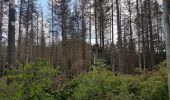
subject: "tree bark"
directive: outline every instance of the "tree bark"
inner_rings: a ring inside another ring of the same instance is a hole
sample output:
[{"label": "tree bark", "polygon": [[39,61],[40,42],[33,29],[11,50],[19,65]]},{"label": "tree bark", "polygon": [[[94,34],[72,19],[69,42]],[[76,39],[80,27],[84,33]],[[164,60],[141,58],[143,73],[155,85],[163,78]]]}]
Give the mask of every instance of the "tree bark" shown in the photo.
[{"label": "tree bark", "polygon": [[36,58],[40,57],[39,56],[39,51],[38,53],[39,49],[39,14],[37,12],[37,23],[36,21],[37,25],[37,29],[36,42],[36,47],[37,45],[36,52]]},{"label": "tree bark", "polygon": [[2,43],[2,28],[3,22],[2,24],[3,18],[3,1],[1,0],[0,3],[0,67],[3,63],[3,56]]},{"label": "tree bark", "polygon": [[15,8],[15,0],[10,0],[9,5],[9,15],[8,30],[8,48],[7,53],[8,51],[7,61],[8,59],[8,64],[12,66],[13,65],[15,64],[15,11],[16,13]]},{"label": "tree bark", "polygon": [[29,18],[29,10],[30,4],[30,0],[28,0],[27,9],[26,14],[27,12],[26,17],[27,20],[26,25],[26,31],[25,44],[25,64],[28,64],[29,60],[29,20],[28,22]]},{"label": "tree bark", "polygon": [[97,26],[97,0],[95,0],[95,37],[96,45],[98,45],[98,39]]},{"label": "tree bark", "polygon": [[118,48],[119,52],[118,50],[119,56],[119,71],[123,73],[123,63],[122,58],[123,60],[122,55],[122,37],[121,26],[121,22],[120,11],[119,0],[116,0],[116,4],[117,16],[117,24],[118,38]]},{"label": "tree bark", "polygon": [[130,53],[130,69],[129,69],[131,73],[134,66],[133,57],[133,36],[132,23],[132,15],[131,4],[130,0],[127,1],[128,3],[129,17],[129,21],[130,35],[130,51],[129,49]]},{"label": "tree bark", "polygon": [[139,58],[138,56],[139,60],[138,58],[139,68],[143,69],[142,68],[141,55],[141,32],[140,23],[140,19],[137,17],[140,17],[139,10],[139,0],[136,0],[136,5],[137,19],[137,28],[138,32],[137,30],[138,34],[138,54]]},{"label": "tree bark", "polygon": [[164,31],[166,35],[166,50],[167,60],[168,74],[168,79],[169,93],[169,100],[170,98],[170,0],[163,0],[163,4],[164,14]]},{"label": "tree bark", "polygon": [[114,25],[113,21],[114,23],[113,12],[114,14],[113,9],[113,0],[111,0],[112,2],[112,7],[111,5],[112,9],[112,17],[111,15],[112,20],[111,23],[112,27],[111,30],[112,28],[111,37],[111,64],[112,70],[113,72],[115,68],[114,67],[114,27],[113,23]]},{"label": "tree bark", "polygon": [[17,56],[18,54],[17,58],[18,56],[18,61],[20,64],[21,60],[22,56],[21,58],[22,46],[21,47],[22,44],[22,40],[21,35],[22,37],[22,32],[21,28],[22,24],[21,25],[22,21],[22,17],[23,9],[22,11],[23,7],[23,0],[20,0],[20,6],[19,19],[19,31],[18,44],[18,51]]},{"label": "tree bark", "polygon": [[149,16],[149,26],[150,40],[150,62],[151,60],[149,69],[152,69],[153,68],[155,64],[154,61],[154,50],[153,37],[152,23],[151,9],[151,0],[148,0],[148,4]]}]

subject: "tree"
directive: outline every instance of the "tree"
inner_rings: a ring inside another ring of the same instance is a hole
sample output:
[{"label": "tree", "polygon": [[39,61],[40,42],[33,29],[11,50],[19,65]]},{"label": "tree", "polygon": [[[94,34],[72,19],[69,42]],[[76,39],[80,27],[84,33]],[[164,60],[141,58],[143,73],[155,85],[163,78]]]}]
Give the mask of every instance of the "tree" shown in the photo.
[{"label": "tree", "polygon": [[129,46],[130,60],[131,58],[130,64],[130,68],[129,69],[131,73],[134,66],[134,60],[133,56],[134,58],[133,53],[133,42],[134,44],[133,40],[133,36],[132,23],[132,5],[131,0],[127,0],[128,7],[129,19],[129,29],[130,33],[129,31],[130,35],[130,38],[129,43],[130,41]]},{"label": "tree", "polygon": [[119,57],[119,61],[118,59],[119,63],[119,71],[123,73],[123,60],[122,56],[123,58],[122,51],[122,38],[121,25],[121,20],[120,7],[120,1],[118,0],[116,0],[116,4],[117,16],[117,25],[118,39],[118,47],[119,53],[118,51]]},{"label": "tree", "polygon": [[2,48],[2,36],[3,30],[2,32],[3,20],[3,1],[1,0],[0,3],[0,67],[2,65],[3,61],[3,56],[2,58],[3,54],[1,53],[3,53]]},{"label": "tree", "polygon": [[150,62],[151,60],[150,65],[151,68],[148,69],[152,69],[153,68],[155,64],[154,63],[154,50],[153,37],[153,31],[152,27],[153,29],[152,24],[152,19],[151,6],[151,0],[147,0],[148,2],[148,14],[149,24],[148,22],[149,26],[149,31],[150,35],[149,33],[150,37]]},{"label": "tree", "polygon": [[89,43],[91,47],[92,43],[92,40],[91,42],[92,36],[92,32],[91,34],[92,30],[91,28],[92,26],[92,10],[91,12],[92,8],[91,0],[89,0]]},{"label": "tree", "polygon": [[57,33],[56,31],[56,36],[60,34],[57,34],[58,33],[61,33],[62,45],[62,66],[61,64],[62,73],[65,74],[67,73],[68,63],[67,64],[68,60],[67,57],[68,53],[67,48],[68,50],[67,46],[68,34],[69,33],[68,28],[68,22],[70,11],[69,4],[70,0],[58,0],[55,6],[56,7],[55,11],[56,17],[55,16],[56,20],[55,18],[56,29],[58,29],[58,31]]},{"label": "tree", "polygon": [[115,65],[114,60],[114,16],[113,15],[114,13],[113,2],[114,4],[113,0],[111,0],[111,4],[112,2],[111,7],[111,65],[113,72],[114,70]]},{"label": "tree", "polygon": [[22,22],[23,10],[23,5],[24,7],[23,3],[24,5],[24,0],[20,0],[20,6],[19,11],[20,9],[19,14],[19,30],[18,43],[18,49],[17,58],[20,63],[22,59],[21,55],[22,57],[22,48],[24,48],[20,45],[22,45],[22,28],[21,30],[22,26]]},{"label": "tree", "polygon": [[170,18],[169,20],[170,12],[170,0],[163,0],[163,5],[164,9],[163,7],[164,11],[164,31],[166,35],[166,50],[167,60],[168,74],[168,79],[169,93],[169,100],[170,98]]},{"label": "tree", "polygon": [[94,7],[95,20],[95,42],[97,46],[98,44],[98,39],[97,26],[97,0],[94,1],[95,9]]},{"label": "tree", "polygon": [[80,4],[81,14],[81,29],[82,31],[81,32],[82,36],[81,34],[82,38],[82,53],[83,67],[84,71],[86,66],[86,64],[85,66],[86,56],[86,44],[85,46],[86,38],[86,27],[85,18],[85,14],[87,3],[87,1],[85,0],[80,0]]},{"label": "tree", "polygon": [[15,0],[10,0],[9,3],[9,13],[8,18],[9,16],[8,29],[8,52],[7,50],[8,55],[7,60],[8,58],[8,64],[10,65],[14,65],[15,63],[15,11],[16,13],[15,8]]},{"label": "tree", "polygon": [[28,0],[24,2],[25,5],[23,9],[23,24],[25,28],[26,31],[25,34],[26,32],[25,37],[25,64],[27,64],[31,62],[33,62],[34,58],[33,56],[35,43],[35,36],[34,21],[35,23],[34,17],[37,16],[36,1],[37,0]]},{"label": "tree", "polygon": [[39,13],[37,12],[36,25],[37,28],[36,33],[36,47],[37,45],[36,52],[36,58],[40,57],[39,56],[38,53],[39,55]]},{"label": "tree", "polygon": [[140,24],[140,20],[139,15],[140,17],[139,4],[139,0],[136,0],[136,17],[137,15],[136,20],[136,25],[138,40],[138,57],[139,55],[138,62],[139,60],[138,64],[139,62],[139,67],[142,68],[141,55],[141,31]]},{"label": "tree", "polygon": [[41,52],[41,57],[44,58],[45,58],[45,44],[46,46],[45,41],[45,37],[44,33],[45,35],[44,30],[44,19],[43,15],[44,16],[42,11],[41,16],[42,16],[41,23],[41,33],[40,38]]}]

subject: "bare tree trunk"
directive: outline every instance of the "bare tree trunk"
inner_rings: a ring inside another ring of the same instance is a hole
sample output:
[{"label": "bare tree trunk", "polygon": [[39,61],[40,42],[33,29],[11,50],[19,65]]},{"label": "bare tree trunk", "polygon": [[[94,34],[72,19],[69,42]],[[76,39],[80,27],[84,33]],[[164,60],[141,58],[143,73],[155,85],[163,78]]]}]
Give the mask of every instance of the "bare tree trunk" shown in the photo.
[{"label": "bare tree trunk", "polygon": [[153,44],[154,46],[153,41],[153,34],[152,25],[152,21],[151,17],[152,19],[151,12],[151,6],[150,8],[151,4],[151,0],[148,0],[148,4],[149,16],[149,26],[150,40],[150,59],[151,63],[150,61],[151,65],[149,68],[152,69],[153,68],[155,64],[154,59],[154,48]]},{"label": "bare tree trunk", "polygon": [[[138,54],[139,58],[138,56],[139,60],[138,58],[139,67],[142,69],[141,55],[141,31],[139,26],[140,22],[140,20],[141,19],[137,18],[137,23],[138,37]],[[137,17],[139,17],[140,16],[139,11],[139,0],[136,0],[136,7]]]},{"label": "bare tree trunk", "polygon": [[29,60],[29,47],[28,49],[29,45],[29,25],[28,18],[29,20],[29,16],[28,12],[29,14],[30,1],[31,0],[28,0],[27,9],[27,13],[26,20],[27,18],[26,27],[26,31],[25,44],[25,64],[28,64]]},{"label": "bare tree trunk", "polygon": [[112,1],[112,19],[111,23],[112,27],[112,30],[111,35],[112,33],[111,37],[112,35],[111,42],[111,63],[112,71],[114,71],[114,27],[113,23],[114,25],[113,21],[114,22],[113,18],[114,20],[113,16],[114,18],[113,13],[113,0]]},{"label": "bare tree trunk", "polygon": [[21,63],[22,57],[21,56],[22,52],[21,54],[22,50],[22,45],[21,47],[22,43],[22,36],[21,38],[22,34],[22,29],[21,31],[22,23],[21,25],[22,21],[22,17],[23,9],[22,11],[23,7],[23,0],[20,0],[20,6],[19,19],[19,31],[18,44],[18,54],[17,52],[18,56],[17,55],[18,59],[18,62]]},{"label": "bare tree trunk", "polygon": [[36,53],[36,58],[40,57],[39,56],[39,14],[37,12],[37,33],[36,38],[37,36],[36,40],[37,44],[35,45],[37,46]]},{"label": "bare tree trunk", "polygon": [[95,8],[94,9],[94,13],[95,17],[94,15],[95,19],[95,44],[93,56],[93,64],[97,64],[96,63],[98,56],[98,37],[97,24],[97,0],[95,0],[94,2]]},{"label": "bare tree trunk", "polygon": [[[52,8],[51,8],[51,12],[52,12],[52,25],[51,25],[51,28],[52,28],[52,48],[51,48],[52,50],[51,51],[50,57],[51,57],[51,64],[54,65],[54,55],[51,54],[55,54],[54,49],[56,49],[54,48],[54,1],[52,0]],[[57,52],[56,52],[57,53]],[[56,58],[57,58],[57,57]],[[57,59],[56,60],[57,60]]]},{"label": "bare tree trunk", "polygon": [[30,40],[30,53],[29,58],[31,62],[35,61],[34,48],[35,47],[34,40],[34,34],[35,36],[34,29],[34,20],[33,16],[34,18],[33,14],[34,10],[33,12],[34,8],[33,7],[34,5],[33,0],[31,0],[31,27],[30,38],[29,42]]},{"label": "bare tree trunk", "polygon": [[91,18],[92,20],[91,15],[92,15],[91,12],[91,0],[89,0],[90,5],[88,6],[90,6],[89,9],[90,13],[89,18],[89,41],[90,47],[92,45],[91,40],[91,25],[92,27],[91,22]]},{"label": "bare tree trunk", "polygon": [[85,40],[86,42],[85,37],[86,30],[85,27],[85,23],[84,19],[85,21],[84,17],[84,13],[83,12],[82,19],[82,54],[83,66],[83,70],[87,70],[85,69],[86,65],[86,49]]},{"label": "bare tree trunk", "polygon": [[0,3],[0,67],[3,63],[3,56],[2,43],[2,28],[3,22],[2,24],[3,18],[3,1],[1,0]]},{"label": "bare tree trunk", "polygon": [[15,8],[15,0],[10,0],[9,5],[9,16],[8,31],[8,52],[7,50],[8,54],[8,58],[7,56],[8,62],[9,65],[14,65],[15,63],[15,11],[16,13]]},{"label": "bare tree trunk", "polygon": [[98,45],[98,40],[97,27],[97,0],[95,0],[95,37],[96,45]]},{"label": "bare tree trunk", "polygon": [[[143,8],[141,8],[141,19],[140,17],[141,22],[141,26],[142,40],[142,48],[143,62],[143,68],[145,71],[146,67],[146,52],[145,48],[146,50],[145,45],[145,38],[144,34],[145,36],[144,27],[144,17]],[[141,5],[142,4],[142,0],[140,0]]]},{"label": "bare tree trunk", "polygon": [[166,35],[166,50],[167,60],[168,74],[168,79],[169,93],[169,100],[170,98],[170,0],[163,0],[164,14],[164,31]]},{"label": "bare tree trunk", "polygon": [[116,4],[117,16],[117,24],[118,38],[118,46],[119,52],[118,50],[119,54],[119,71],[123,73],[123,63],[122,58],[123,60],[122,55],[122,38],[121,25],[121,21],[120,17],[121,19],[120,15],[120,11],[119,0],[116,0]]},{"label": "bare tree trunk", "polygon": [[129,20],[130,34],[130,51],[129,49],[130,53],[130,69],[129,69],[131,73],[134,66],[133,57],[133,36],[132,23],[132,17],[131,4],[130,0],[128,0],[128,4],[129,16]]},{"label": "bare tree trunk", "polygon": [[44,16],[42,11],[41,17],[42,15],[41,24],[41,57],[44,58],[45,56],[44,57],[45,51],[45,43],[44,30]]}]

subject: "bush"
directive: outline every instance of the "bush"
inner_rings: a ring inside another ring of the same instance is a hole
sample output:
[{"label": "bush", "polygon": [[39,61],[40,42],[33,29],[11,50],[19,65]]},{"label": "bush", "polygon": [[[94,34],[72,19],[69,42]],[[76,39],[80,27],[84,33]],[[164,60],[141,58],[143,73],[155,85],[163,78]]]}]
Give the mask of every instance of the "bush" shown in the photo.
[{"label": "bush", "polygon": [[10,70],[7,70],[7,76],[2,77],[0,80],[0,98],[16,100],[50,100],[54,97],[47,92],[45,91],[49,88],[51,88],[52,78],[57,76],[59,74],[58,70],[52,68],[49,64],[45,59],[39,59],[36,64],[31,64],[21,67]]},{"label": "bush", "polygon": [[137,76],[131,75],[123,75],[114,73],[109,70],[106,65],[100,62],[93,66],[93,71],[88,72],[75,77],[70,81],[65,84],[61,88],[57,89],[53,89],[51,86],[52,78],[57,76],[59,72],[55,69],[51,68],[46,60],[41,59],[37,63],[28,65],[22,68],[15,69],[7,71],[7,76],[0,78],[0,98],[3,98],[3,100],[11,100],[9,99],[16,100],[168,100],[168,94],[167,75],[167,71],[165,63],[158,65],[155,70],[146,74],[140,75],[142,76],[136,75]]},{"label": "bush", "polygon": [[80,76],[74,78],[71,82],[66,84],[59,93],[63,95],[58,95],[58,98],[64,96],[64,100],[68,100],[66,99],[73,100],[168,100],[168,94],[167,77],[166,68],[164,62],[163,64],[159,65],[159,69],[149,73],[141,76],[121,75],[116,75],[110,71],[102,67],[98,67],[101,65],[96,66],[94,70],[88,73],[80,75]]}]

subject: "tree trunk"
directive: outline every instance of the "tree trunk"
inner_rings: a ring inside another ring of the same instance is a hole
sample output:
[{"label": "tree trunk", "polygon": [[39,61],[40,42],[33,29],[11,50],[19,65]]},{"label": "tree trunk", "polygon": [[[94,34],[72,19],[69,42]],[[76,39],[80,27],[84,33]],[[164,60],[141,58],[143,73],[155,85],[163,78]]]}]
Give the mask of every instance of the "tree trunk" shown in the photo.
[{"label": "tree trunk", "polygon": [[113,72],[114,70],[114,24],[113,26],[114,22],[113,24],[114,20],[113,16],[114,18],[113,13],[114,13],[113,8],[114,10],[113,5],[113,0],[111,0],[112,2],[112,14],[111,18],[112,18],[111,24],[112,28],[110,29],[112,29],[111,34],[111,67]]},{"label": "tree trunk", "polygon": [[170,0],[163,0],[164,14],[164,31],[166,35],[166,50],[167,60],[168,74],[168,79],[169,93],[169,100],[170,98]]},{"label": "tree trunk", "polygon": [[[142,37],[141,35],[142,39],[142,49],[143,63],[143,68],[145,71],[146,67],[146,51],[145,42],[145,38],[144,34],[145,36],[144,27],[144,17],[143,8],[141,8],[141,19],[140,17],[141,23],[141,31]],[[141,5],[142,4],[142,0],[140,0]]]},{"label": "tree trunk", "polygon": [[38,53],[39,49],[39,14],[37,12],[37,29],[36,42],[37,42],[36,47],[37,45],[36,54],[36,58],[40,57],[39,56],[39,51]]},{"label": "tree trunk", "polygon": [[86,62],[86,49],[85,40],[86,42],[85,37],[86,29],[85,28],[85,24],[84,19],[85,21],[84,16],[84,14],[82,14],[82,54],[83,66],[83,70],[87,70],[85,69],[86,65],[85,66]]},{"label": "tree trunk", "polygon": [[121,22],[120,11],[119,0],[116,0],[116,4],[117,16],[117,24],[118,38],[118,48],[119,52],[118,50],[119,56],[119,71],[123,73],[123,67],[122,54],[122,37],[121,26]]},{"label": "tree trunk", "polygon": [[91,15],[91,0],[89,1],[90,3],[89,12],[90,10],[89,20],[89,41],[90,47],[92,45],[91,40],[91,25],[92,27],[91,23],[92,25],[91,20],[92,18],[91,17],[92,13]]},{"label": "tree trunk", "polygon": [[25,44],[25,64],[28,64],[29,60],[29,20],[28,22],[29,18],[29,10],[30,4],[30,0],[28,0],[27,9],[27,13],[26,20],[27,18],[26,27],[26,31]]},{"label": "tree trunk", "polygon": [[152,19],[151,12],[151,0],[148,0],[148,4],[149,16],[149,26],[150,40],[150,62],[151,60],[149,69],[152,69],[154,66],[155,65],[154,60],[154,48],[153,44],[154,46],[153,41],[153,34],[152,25],[152,21],[151,17]]},{"label": "tree trunk", "polygon": [[130,34],[130,51],[129,49],[130,53],[130,70],[129,68],[130,72],[131,73],[134,66],[133,59],[133,36],[132,23],[132,17],[131,4],[130,0],[128,0],[128,4],[129,8],[128,6],[129,10],[128,8],[129,12],[129,20]]},{"label": "tree trunk", "polygon": [[0,3],[0,67],[3,63],[3,56],[2,43],[2,28],[3,22],[2,24],[3,18],[3,1],[1,0]]},{"label": "tree trunk", "polygon": [[[51,57],[51,64],[54,65],[54,61],[57,60],[57,59],[54,60],[54,55],[51,55],[56,53],[58,52],[54,52],[55,48],[54,47],[54,1],[52,0],[52,5],[50,6],[52,6],[51,10],[52,14],[51,17],[52,15],[51,19],[52,17],[52,26],[51,24],[52,32],[52,45],[50,57]],[[57,58],[57,57],[56,56],[56,58]]]},{"label": "tree trunk", "polygon": [[44,58],[45,56],[45,43],[44,30],[44,15],[42,11],[41,17],[42,15],[41,24],[41,57]]},{"label": "tree trunk", "polygon": [[138,17],[140,16],[139,11],[139,0],[136,0],[136,5],[137,19],[137,25],[138,39],[138,56],[139,60],[138,58],[139,68],[143,69],[142,68],[141,55],[141,45],[140,47],[141,41],[141,30],[139,29],[141,29],[139,25],[140,25],[140,19]]},{"label": "tree trunk", "polygon": [[95,0],[95,37],[96,45],[98,45],[98,40],[97,27],[97,1]]},{"label": "tree trunk", "polygon": [[34,39],[34,34],[35,36],[34,29],[34,17],[33,12],[34,14],[34,7],[33,9],[34,5],[34,1],[32,0],[31,1],[31,27],[30,38],[29,42],[30,40],[30,57],[29,58],[31,62],[35,61],[35,57],[34,50],[35,45],[34,42],[35,44]]},{"label": "tree trunk", "polygon": [[22,11],[23,7],[23,0],[20,0],[20,6],[19,19],[19,31],[18,44],[18,51],[17,56],[18,54],[17,58],[18,56],[18,62],[20,63],[22,59],[21,55],[22,53],[21,54],[22,50],[22,45],[21,47],[22,43],[22,39],[21,41],[22,37],[20,36],[22,36],[22,32],[21,28],[22,24],[21,25],[22,21],[22,17],[23,9]]},{"label": "tree trunk", "polygon": [[13,65],[15,64],[15,11],[16,13],[15,8],[15,0],[10,0],[9,5],[9,15],[8,30],[8,48],[7,53],[8,51],[8,56],[7,61],[8,59],[8,64],[12,66]]}]

